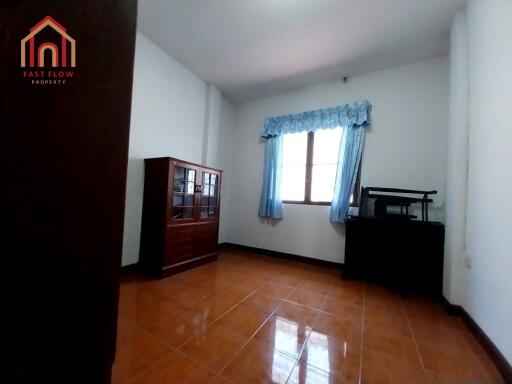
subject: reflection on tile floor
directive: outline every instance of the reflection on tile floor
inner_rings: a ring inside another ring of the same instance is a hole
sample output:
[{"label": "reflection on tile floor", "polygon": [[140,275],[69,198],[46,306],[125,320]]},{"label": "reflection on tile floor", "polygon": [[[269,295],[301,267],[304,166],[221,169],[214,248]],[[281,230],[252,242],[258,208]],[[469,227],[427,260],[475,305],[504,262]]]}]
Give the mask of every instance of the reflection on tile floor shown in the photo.
[{"label": "reflection on tile floor", "polygon": [[113,384],[229,383],[298,383],[421,384],[426,383],[449,384],[485,384],[504,383],[497,370],[483,350],[458,318],[446,315],[439,303],[417,298],[402,298],[380,287],[359,282],[342,281],[336,271],[234,251],[222,251],[218,261],[163,280],[154,280],[140,276],[130,276],[121,284],[117,355],[113,371]]}]

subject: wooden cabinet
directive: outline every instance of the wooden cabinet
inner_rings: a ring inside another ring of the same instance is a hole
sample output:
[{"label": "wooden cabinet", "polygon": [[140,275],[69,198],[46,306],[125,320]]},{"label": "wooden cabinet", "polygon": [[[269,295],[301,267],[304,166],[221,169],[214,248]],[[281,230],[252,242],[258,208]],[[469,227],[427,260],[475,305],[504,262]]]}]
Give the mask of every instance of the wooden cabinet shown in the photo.
[{"label": "wooden cabinet", "polygon": [[346,220],[345,257],[343,269],[343,277],[347,279],[354,278],[360,278],[371,281],[383,283],[402,293],[416,293],[440,297],[442,293],[444,254],[444,225],[437,222],[428,222],[409,220],[352,217]]},{"label": "wooden cabinet", "polygon": [[170,275],[201,264],[216,260],[217,254],[221,175],[222,171],[169,157],[161,158],[145,159],[145,177],[140,256],[140,264],[143,269],[154,275],[161,277]]},{"label": "wooden cabinet", "polygon": [[[89,0],[85,2],[45,0],[1,0],[0,5],[0,56],[2,60],[0,75],[0,257],[1,282],[0,297],[2,316],[0,345],[4,355],[0,364],[0,383],[111,384],[111,365],[115,358],[119,284],[123,239],[124,210],[132,94],[133,62],[135,48],[137,0]],[[76,44],[76,68],[67,66],[60,60],[53,66],[47,53],[43,67],[19,67],[20,40],[32,32],[35,24],[43,28],[25,45],[26,56],[49,44],[70,62],[71,45],[57,26],[61,24]],[[22,75],[25,71],[44,75],[39,84]],[[74,74],[59,84],[51,83],[61,71]]]}]

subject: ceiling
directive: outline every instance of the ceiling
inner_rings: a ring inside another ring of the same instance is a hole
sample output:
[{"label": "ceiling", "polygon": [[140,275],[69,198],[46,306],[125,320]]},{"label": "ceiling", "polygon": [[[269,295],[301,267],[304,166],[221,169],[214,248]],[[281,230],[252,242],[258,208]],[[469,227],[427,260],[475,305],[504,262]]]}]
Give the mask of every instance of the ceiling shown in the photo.
[{"label": "ceiling", "polygon": [[312,84],[417,62],[446,54],[449,46],[449,29],[454,12],[465,5],[466,0],[139,0],[138,29],[179,62],[203,80],[218,87],[229,100],[236,103],[254,99]]}]

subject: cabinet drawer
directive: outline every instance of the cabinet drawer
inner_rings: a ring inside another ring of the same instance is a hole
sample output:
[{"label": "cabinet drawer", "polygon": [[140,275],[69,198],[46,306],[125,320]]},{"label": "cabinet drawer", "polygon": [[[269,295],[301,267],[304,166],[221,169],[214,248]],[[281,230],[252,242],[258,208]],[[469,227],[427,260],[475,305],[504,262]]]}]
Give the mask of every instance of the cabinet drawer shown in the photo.
[{"label": "cabinet drawer", "polygon": [[195,237],[196,250],[195,250],[197,257],[217,252],[218,244],[218,223],[209,223],[205,224],[199,224],[196,226]]},{"label": "cabinet drawer", "polygon": [[194,257],[194,226],[184,226],[168,227],[166,237],[165,265],[171,265]]},{"label": "cabinet drawer", "polygon": [[167,228],[166,240],[165,265],[168,266],[185,261],[189,259],[195,258],[216,253],[218,246],[218,223],[206,223],[202,224],[173,226]]}]

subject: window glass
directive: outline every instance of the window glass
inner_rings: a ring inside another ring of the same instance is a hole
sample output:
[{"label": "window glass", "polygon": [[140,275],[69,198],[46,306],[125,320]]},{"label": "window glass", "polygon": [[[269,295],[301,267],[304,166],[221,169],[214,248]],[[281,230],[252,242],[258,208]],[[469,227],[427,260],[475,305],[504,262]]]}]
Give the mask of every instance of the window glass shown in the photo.
[{"label": "window glass", "polygon": [[[332,129],[317,130],[313,133],[304,132],[284,135],[283,140],[283,169],[281,191],[282,200],[310,203],[330,203],[333,197],[338,161],[339,152],[342,135],[342,126]],[[311,175],[311,181],[306,181],[306,174]],[[313,139],[308,141],[308,134]],[[311,155],[308,159],[308,149]]]},{"label": "window glass", "polygon": [[331,202],[333,197],[337,167],[340,144],[343,129],[339,127],[335,129],[319,130],[315,132],[314,138],[312,168],[311,193],[311,201],[316,202]]},{"label": "window glass", "polygon": [[287,134],[283,136],[283,160],[281,191],[281,196],[282,200],[297,201],[303,201],[305,196],[305,181],[306,169],[307,147],[307,132],[301,132],[303,133]]}]

